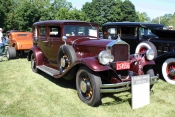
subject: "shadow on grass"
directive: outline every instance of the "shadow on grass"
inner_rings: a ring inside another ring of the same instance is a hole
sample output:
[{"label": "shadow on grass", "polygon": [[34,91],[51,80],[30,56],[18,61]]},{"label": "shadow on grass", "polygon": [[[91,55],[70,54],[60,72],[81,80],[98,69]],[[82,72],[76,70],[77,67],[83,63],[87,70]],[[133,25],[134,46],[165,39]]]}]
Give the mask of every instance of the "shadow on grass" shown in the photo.
[{"label": "shadow on grass", "polygon": [[47,79],[53,83],[59,86],[66,88],[75,89],[76,91],[76,79],[71,80],[67,80],[63,78],[55,78],[41,71],[38,73],[43,76],[43,77]]},{"label": "shadow on grass", "polygon": [[[121,104],[127,102],[131,105],[131,94],[123,94],[119,96],[117,96],[114,94],[102,94],[102,99],[105,98],[111,98],[115,100],[116,101],[112,101],[106,102],[101,104],[101,106],[105,106],[116,105]],[[63,78],[59,78],[59,79],[54,78],[51,76],[50,76],[47,74],[41,71],[40,72],[39,74],[43,76],[43,77],[47,79],[53,83],[64,88],[68,88],[76,90],[76,79],[71,80],[67,80]]]},{"label": "shadow on grass", "polygon": [[110,98],[114,99],[114,101],[106,102],[104,103],[103,101],[102,106],[108,106],[121,104],[129,102],[127,103],[131,104],[129,105],[132,106],[131,103],[131,94],[126,94],[118,96],[115,96],[115,94],[103,94],[103,98]]}]

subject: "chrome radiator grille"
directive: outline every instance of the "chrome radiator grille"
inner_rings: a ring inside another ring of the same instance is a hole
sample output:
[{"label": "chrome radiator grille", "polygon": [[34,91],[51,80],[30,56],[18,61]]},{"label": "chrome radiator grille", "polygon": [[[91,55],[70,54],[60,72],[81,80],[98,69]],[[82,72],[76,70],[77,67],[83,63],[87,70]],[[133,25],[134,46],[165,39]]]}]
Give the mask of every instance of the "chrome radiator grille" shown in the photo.
[{"label": "chrome radiator grille", "polygon": [[114,57],[114,62],[119,61],[127,61],[129,58],[129,51],[128,53],[129,49],[128,51],[128,45],[126,44],[116,44],[112,46],[112,54]]}]

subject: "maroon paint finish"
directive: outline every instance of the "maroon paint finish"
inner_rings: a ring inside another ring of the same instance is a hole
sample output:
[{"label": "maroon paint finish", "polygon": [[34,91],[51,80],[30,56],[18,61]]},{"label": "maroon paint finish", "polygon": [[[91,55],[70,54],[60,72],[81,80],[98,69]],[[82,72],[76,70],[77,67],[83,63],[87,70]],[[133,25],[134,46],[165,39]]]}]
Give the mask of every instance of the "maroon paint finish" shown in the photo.
[{"label": "maroon paint finish", "polygon": [[33,46],[31,49],[32,53],[33,52],[36,59],[36,64],[39,65],[43,65],[44,63],[43,59],[43,55],[41,51],[37,46]]},{"label": "maroon paint finish", "polygon": [[80,59],[80,62],[87,66],[89,66],[87,67],[94,71],[99,71],[97,72],[101,71],[112,70],[112,68],[111,67],[106,65],[107,66],[105,66],[101,64],[100,65],[97,57],[85,57],[87,58]]},{"label": "maroon paint finish", "polygon": [[[133,61],[137,61],[135,62],[131,62],[130,70],[136,73],[138,73],[139,70],[140,72],[140,74],[145,74],[143,72],[143,68],[148,65],[155,65],[155,62],[153,60],[151,61],[146,60],[145,57],[139,57],[137,58],[133,56],[135,55],[130,55],[130,60]],[[141,68],[139,66],[140,64]]]},{"label": "maroon paint finish", "polygon": [[[97,57],[100,52],[104,50],[106,50],[106,45],[107,45],[114,40],[99,39],[99,35],[95,36],[83,36],[77,35],[79,36],[73,36],[67,35],[66,30],[65,31],[64,27],[69,25],[72,26],[90,26],[97,27],[97,34],[99,31],[99,25],[95,23],[82,22],[78,21],[60,20],[50,20],[48,21],[43,21],[34,23],[33,28],[34,37],[33,38],[34,45],[31,50],[35,55],[36,57],[36,65],[45,65],[55,69],[59,70],[58,63],[58,49],[59,51],[61,45],[65,43],[62,39],[63,35],[67,37],[66,44],[71,45],[75,51],[77,58],[77,60],[68,68],[66,72],[61,75],[61,76],[65,74],[74,67],[84,65],[91,69],[93,71],[99,72],[102,71],[106,71],[110,70],[116,73],[116,69],[111,67],[110,65],[104,65],[100,64],[98,59]],[[121,61],[128,61],[128,58],[129,54],[127,50],[129,50],[129,46],[126,44],[122,44],[124,45],[119,45],[122,47],[119,47],[115,45],[113,47],[112,54],[116,57],[114,62]],[[136,72],[137,74],[139,70],[143,71],[143,69],[139,69],[139,65],[141,64],[142,68],[146,65],[151,65],[156,64],[152,61],[148,61],[144,59],[146,58],[134,58],[134,56],[130,57],[131,66],[130,70]],[[50,27],[52,27],[55,26],[60,27],[61,31],[58,33],[62,33],[58,36],[60,37],[52,36],[51,37],[50,29],[51,31]],[[41,28],[44,28],[46,32],[44,36],[43,37]],[[135,61],[140,64],[135,64],[134,64],[133,60],[134,61]],[[125,52],[126,57],[122,57],[122,56]],[[36,31],[38,33],[35,35]],[[123,80],[118,80],[121,81]]]}]

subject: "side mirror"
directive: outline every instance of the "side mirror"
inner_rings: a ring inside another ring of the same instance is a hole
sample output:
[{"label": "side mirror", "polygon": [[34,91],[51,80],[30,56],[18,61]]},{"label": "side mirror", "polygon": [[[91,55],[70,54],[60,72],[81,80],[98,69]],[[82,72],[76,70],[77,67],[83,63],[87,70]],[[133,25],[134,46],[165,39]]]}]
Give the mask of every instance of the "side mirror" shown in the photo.
[{"label": "side mirror", "polygon": [[62,39],[65,43],[66,46],[66,42],[67,38],[66,36],[63,36]]}]

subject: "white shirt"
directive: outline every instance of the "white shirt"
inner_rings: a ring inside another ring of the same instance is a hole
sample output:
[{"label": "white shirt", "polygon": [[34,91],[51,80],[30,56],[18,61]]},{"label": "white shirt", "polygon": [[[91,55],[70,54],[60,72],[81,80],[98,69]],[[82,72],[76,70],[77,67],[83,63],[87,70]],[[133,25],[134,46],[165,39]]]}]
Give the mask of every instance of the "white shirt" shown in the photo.
[{"label": "white shirt", "polygon": [[0,33],[0,43],[2,43],[2,39],[3,35],[1,31]]}]

